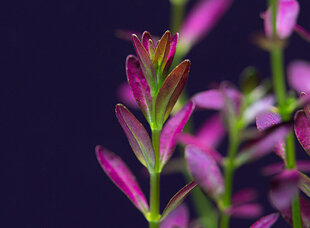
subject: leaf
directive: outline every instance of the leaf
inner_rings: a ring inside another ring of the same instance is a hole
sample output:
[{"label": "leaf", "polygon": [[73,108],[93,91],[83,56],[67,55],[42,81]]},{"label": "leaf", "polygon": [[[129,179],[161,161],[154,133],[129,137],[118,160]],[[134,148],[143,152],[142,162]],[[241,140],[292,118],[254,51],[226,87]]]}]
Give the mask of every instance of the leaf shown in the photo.
[{"label": "leaf", "polygon": [[303,193],[304,192],[309,198],[310,196],[310,178],[304,174],[300,172],[299,173],[300,178],[299,187]]},{"label": "leaf", "polygon": [[201,92],[197,94],[193,97],[193,100],[198,107],[203,108],[215,110],[219,110],[223,108],[224,104],[223,98],[221,93],[219,90],[213,89],[214,90],[210,90],[203,92]]},{"label": "leaf", "polygon": [[105,172],[113,182],[133,203],[144,215],[149,211],[149,207],[144,195],[139,186],[134,176],[123,161],[119,157],[113,153],[105,149],[101,146],[96,146],[96,152],[97,158],[101,166]]},{"label": "leaf", "polygon": [[161,168],[162,168],[172,155],[175,148],[176,142],[176,136],[182,131],[184,127],[191,115],[194,109],[194,104],[191,100],[189,103],[184,106],[181,110],[172,117],[169,120],[165,125],[161,133],[160,142],[160,164]]},{"label": "leaf", "polygon": [[271,127],[279,124],[282,122],[282,118],[281,118],[280,114],[272,112],[265,112],[260,114],[259,114],[256,119],[257,130],[261,131],[265,130]]},{"label": "leaf", "polygon": [[234,194],[232,198],[232,201],[234,205],[248,203],[255,200],[257,197],[257,193],[255,189],[247,188],[245,189],[243,189]]},{"label": "leaf", "polygon": [[307,118],[306,114],[305,112],[300,110],[295,115],[294,128],[296,136],[300,143],[303,147],[306,152],[310,155],[310,118]]},{"label": "leaf", "polygon": [[232,206],[226,211],[227,214],[233,217],[238,218],[244,218],[248,219],[255,218],[259,217],[262,213],[263,209],[259,204],[255,204],[253,203],[251,204],[247,204]]},{"label": "leaf", "polygon": [[279,216],[279,214],[277,213],[274,213],[270,214],[261,218],[253,224],[250,228],[270,228],[277,220]]},{"label": "leaf", "polygon": [[168,117],[173,108],[183,89],[187,80],[189,72],[190,66],[190,62],[189,60],[185,60],[180,64],[168,75],[158,93],[156,103],[155,109],[156,111],[156,122],[158,126],[161,126]]},{"label": "leaf", "polygon": [[295,196],[297,195],[298,191],[298,186],[300,178],[299,175],[298,171],[291,169],[293,170],[285,170],[273,178],[270,184],[270,198],[274,206],[281,211],[290,206],[291,203]]},{"label": "leaf", "polygon": [[160,224],[160,228],[186,228],[188,227],[189,219],[189,214],[188,209],[185,204],[180,204],[177,208],[170,213],[169,214]]},{"label": "leaf", "polygon": [[152,98],[150,92],[150,88],[142,72],[139,61],[138,60],[135,56],[131,55],[129,55],[126,60],[126,67],[127,77],[129,85],[138,105],[149,123],[151,123],[152,103]]},{"label": "leaf", "polygon": [[117,96],[120,101],[130,107],[135,109],[139,109],[139,107],[134,96],[128,83],[126,82],[125,82],[118,86],[117,91]]},{"label": "leaf", "polygon": [[138,58],[140,62],[141,68],[143,72],[145,78],[152,91],[154,91],[156,88],[156,75],[154,67],[149,54],[136,35],[134,35],[136,34],[132,35],[132,39]]},{"label": "leaf", "polygon": [[305,92],[310,92],[310,63],[306,61],[297,60],[290,63],[288,67],[288,82],[291,88],[295,89],[298,93]]},{"label": "leaf", "polygon": [[125,106],[118,104],[116,107],[116,115],[118,119],[120,124],[124,131],[130,144],[133,151],[140,162],[150,170],[154,168],[155,161],[153,147],[150,139],[147,132],[143,126]]},{"label": "leaf", "polygon": [[209,194],[216,199],[223,193],[224,189],[224,181],[221,172],[212,156],[206,151],[204,151],[197,147],[192,145],[188,145],[185,149],[185,157],[187,161],[190,171],[194,179],[199,186],[203,188],[203,190]]},{"label": "leaf", "polygon": [[187,196],[197,185],[194,181],[193,181],[189,183],[176,193],[170,200],[166,206],[162,214],[160,221],[163,221],[167,216],[170,212],[171,212],[182,203]]},{"label": "leaf", "polygon": [[159,41],[158,45],[156,47],[153,63],[157,74],[159,85],[165,79],[161,77],[168,58],[170,50],[171,39],[171,35],[170,31],[166,31],[165,33]]},{"label": "leaf", "polygon": [[164,68],[162,76],[164,77],[162,78],[165,78],[167,74],[168,75],[170,67],[171,67],[175,54],[178,42],[179,36],[179,34],[177,33],[173,35],[171,39],[170,47],[170,51]]}]

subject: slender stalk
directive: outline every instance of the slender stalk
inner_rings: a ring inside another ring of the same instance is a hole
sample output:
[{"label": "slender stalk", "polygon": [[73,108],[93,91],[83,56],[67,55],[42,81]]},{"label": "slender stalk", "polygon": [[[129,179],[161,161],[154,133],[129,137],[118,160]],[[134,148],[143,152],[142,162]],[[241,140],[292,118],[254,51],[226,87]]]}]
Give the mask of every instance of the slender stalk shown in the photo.
[{"label": "slender stalk", "polygon": [[[286,90],[284,69],[283,52],[283,47],[276,45],[270,50],[272,72],[273,78],[273,84],[279,106],[279,111],[283,120],[286,121],[290,119],[290,114],[286,107]],[[287,164],[285,168],[290,169],[296,168],[295,149],[295,141],[294,134],[291,130],[286,140],[286,160]],[[300,208],[299,195],[297,195],[293,201],[291,206],[293,225],[294,228],[302,228],[301,213]],[[277,0],[270,0],[269,4],[271,5],[272,13],[272,21],[273,35],[274,39],[277,39],[276,23],[277,7]]]},{"label": "slender stalk", "polygon": [[[233,186],[233,181],[235,169],[234,161],[239,145],[238,133],[238,129],[236,126],[236,122],[234,121],[233,120],[229,127],[229,146],[228,155],[225,166],[224,165],[225,186],[225,190],[222,201],[222,205],[223,209],[225,209],[231,205],[231,201]],[[223,213],[221,217],[220,223],[220,227],[223,228],[227,228],[229,227],[229,223],[230,217],[227,215]]]},{"label": "slender stalk", "polygon": [[180,32],[179,31],[181,26],[184,18],[185,7],[188,0],[170,0],[172,6],[171,9],[171,27],[172,33]]},{"label": "slender stalk", "polygon": [[159,221],[158,221],[160,217],[159,211],[160,207],[160,177],[159,166],[160,146],[160,136],[161,130],[156,129],[152,129],[152,139],[153,147],[155,155],[155,168],[153,173],[150,173],[150,213],[149,228],[158,228],[159,226]]}]

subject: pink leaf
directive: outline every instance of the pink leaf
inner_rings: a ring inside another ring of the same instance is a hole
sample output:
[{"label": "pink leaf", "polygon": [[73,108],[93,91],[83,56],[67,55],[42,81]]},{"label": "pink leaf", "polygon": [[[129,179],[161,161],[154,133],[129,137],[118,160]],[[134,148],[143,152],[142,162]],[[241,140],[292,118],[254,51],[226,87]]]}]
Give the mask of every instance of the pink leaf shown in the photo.
[{"label": "pink leaf", "polygon": [[169,120],[165,125],[162,131],[160,139],[160,160],[161,168],[162,168],[172,155],[175,148],[176,142],[176,136],[182,131],[184,127],[191,115],[194,109],[194,104],[191,100],[189,103],[184,106],[181,110],[172,117]]},{"label": "pink leaf", "polygon": [[257,128],[260,132],[261,131],[265,130],[271,127],[279,124],[282,122],[282,118],[281,118],[280,114],[272,112],[264,112],[257,116],[256,121]]},{"label": "pink leaf", "polygon": [[[297,19],[299,12],[299,5],[297,1],[295,0],[278,0],[277,12],[276,19],[276,29],[278,37],[282,39],[285,39],[289,37],[293,31],[294,27],[296,24]],[[269,8],[266,12],[264,16],[265,24],[265,32],[268,37],[272,37],[272,23],[271,8]]]},{"label": "pink leaf", "polygon": [[139,186],[134,176],[123,161],[116,155],[103,148],[102,146],[96,146],[96,152],[97,158],[101,166],[105,172],[114,183],[123,192],[144,215],[150,210],[144,195]]},{"label": "pink leaf", "polygon": [[263,217],[254,223],[250,228],[270,228],[277,220],[279,216],[279,214],[277,213],[273,213]]},{"label": "pink leaf", "polygon": [[288,69],[288,81],[289,85],[299,93],[304,92],[310,92],[310,63],[305,61],[300,60],[296,60],[289,64]]},{"label": "pink leaf", "polygon": [[209,33],[211,29],[215,26],[224,14],[229,8],[231,6],[232,0],[200,0],[196,6],[192,9],[182,26],[180,31],[181,37],[181,46],[191,46],[198,42],[204,36]]},{"label": "pink leaf", "polygon": [[294,31],[304,39],[309,42],[310,42],[310,35],[309,31],[308,31],[304,28],[299,25],[295,25],[294,30]]},{"label": "pink leaf", "polygon": [[170,200],[166,206],[163,212],[161,217],[161,221],[162,221],[176,208],[182,203],[187,196],[197,185],[193,180],[192,182],[191,182],[185,186],[174,195]]},{"label": "pink leaf", "polygon": [[126,63],[126,69],[128,82],[130,86],[132,92],[136,100],[136,102],[139,106],[147,120],[150,122],[151,115],[152,109],[152,98],[150,92],[150,88],[142,72],[139,61],[138,60],[135,56],[131,55],[130,54],[127,58]]},{"label": "pink leaf", "polygon": [[189,215],[188,208],[184,205],[186,204],[180,204],[177,208],[168,215],[160,224],[160,228],[186,228],[188,227],[189,219]]},{"label": "pink leaf", "polygon": [[147,132],[143,126],[125,106],[118,104],[116,107],[116,115],[125,133],[133,151],[141,163],[149,169],[153,169],[155,161],[153,147],[150,139]]},{"label": "pink leaf", "polygon": [[198,107],[209,109],[219,110],[223,108],[224,103],[222,95],[219,90],[218,90],[212,89],[214,90],[210,90],[203,92],[201,92],[197,94],[192,98]]},{"label": "pink leaf", "polygon": [[239,204],[249,203],[249,202],[253,201],[257,198],[257,194],[256,190],[249,188],[247,188],[239,191],[233,195],[232,200],[232,201],[234,205]]},{"label": "pink leaf", "polygon": [[248,219],[255,218],[259,217],[262,213],[263,209],[262,208],[259,204],[254,204],[254,203],[252,204],[248,204],[233,206],[229,208],[226,212],[228,214],[233,217],[240,218],[244,218]]},{"label": "pink leaf", "polygon": [[284,170],[284,171],[273,178],[270,185],[270,198],[272,202],[277,209],[282,210],[290,206],[291,202],[298,192],[298,186],[300,178],[299,175],[298,171],[294,170]]},{"label": "pink leaf", "polygon": [[168,76],[169,70],[170,68],[174,58],[178,42],[179,36],[179,34],[177,33],[174,35],[173,35],[171,39],[170,50],[166,63],[163,73],[164,78],[167,74]]},{"label": "pink leaf", "polygon": [[139,107],[132,92],[130,87],[127,82],[125,82],[120,85],[117,90],[117,95],[121,102],[130,107],[136,109],[140,108]]},{"label": "pink leaf", "polygon": [[306,152],[310,155],[310,118],[307,118],[306,113],[303,111],[298,111],[295,116],[294,127],[295,132],[296,136],[300,143],[303,147]]},{"label": "pink leaf", "polygon": [[213,197],[217,198],[223,193],[224,189],[224,183],[223,178],[221,172],[212,156],[208,153],[193,145],[188,145],[185,150],[185,157],[187,161],[190,171],[194,179],[200,187],[201,187],[209,194]]}]

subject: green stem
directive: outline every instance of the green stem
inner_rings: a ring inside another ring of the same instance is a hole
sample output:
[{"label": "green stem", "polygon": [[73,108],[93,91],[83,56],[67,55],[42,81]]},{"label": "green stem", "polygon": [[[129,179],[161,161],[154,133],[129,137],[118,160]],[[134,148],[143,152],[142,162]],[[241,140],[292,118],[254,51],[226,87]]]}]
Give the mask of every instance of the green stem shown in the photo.
[{"label": "green stem", "polygon": [[[289,121],[291,113],[287,110],[286,103],[286,94],[285,75],[284,71],[283,50],[281,46],[276,45],[270,50],[272,72],[273,78],[273,84],[279,106],[279,112],[284,122],[285,121]],[[295,140],[293,131],[291,131],[288,136],[286,140],[286,164],[287,162],[286,169],[292,169],[296,168],[295,149]],[[300,208],[299,195],[296,196],[291,205],[293,225],[294,228],[302,228],[301,213]],[[271,5],[272,9],[272,18],[273,38],[277,39],[276,23],[277,7],[277,0],[270,0],[269,4]]]},{"label": "green stem", "polygon": [[181,26],[183,22],[185,9],[186,4],[188,0],[170,0],[172,6],[171,9],[171,29],[173,34],[177,32],[179,32]]},{"label": "green stem", "polygon": [[[234,160],[239,146],[238,131],[239,131],[237,127],[236,120],[235,118],[231,118],[231,122],[229,125],[229,145],[228,156],[226,161],[224,165],[225,187],[225,191],[222,200],[222,204],[221,206],[223,210],[227,209],[231,204],[231,200],[233,187],[233,183],[234,173],[236,168],[235,167]],[[220,222],[220,227],[223,228],[228,228],[229,226],[229,221],[230,217],[226,214],[222,213],[221,219]]]},{"label": "green stem", "polygon": [[160,206],[160,175],[159,166],[160,146],[160,136],[161,130],[156,129],[152,129],[152,139],[153,147],[155,155],[155,165],[154,172],[150,173],[150,211],[149,228],[158,228],[159,226],[159,220],[160,216],[159,212]]}]

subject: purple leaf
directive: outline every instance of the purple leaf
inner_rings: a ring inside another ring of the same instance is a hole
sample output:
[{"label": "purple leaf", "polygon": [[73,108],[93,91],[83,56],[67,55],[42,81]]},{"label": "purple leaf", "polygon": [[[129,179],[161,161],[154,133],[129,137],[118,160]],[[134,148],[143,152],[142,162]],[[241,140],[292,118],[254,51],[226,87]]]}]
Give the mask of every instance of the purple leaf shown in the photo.
[{"label": "purple leaf", "polygon": [[156,75],[154,67],[149,54],[136,35],[132,35],[132,39],[138,58],[139,59],[141,68],[143,72],[143,74],[147,82],[151,89],[152,90],[156,88]]},{"label": "purple leaf", "polygon": [[173,108],[183,89],[187,80],[189,72],[190,66],[190,62],[189,60],[185,60],[180,64],[168,75],[159,91],[157,96],[155,109],[156,111],[156,122],[158,126],[161,126],[168,117]]},{"label": "purple leaf", "polygon": [[169,120],[165,125],[161,133],[160,142],[160,163],[161,169],[165,164],[170,158],[175,148],[176,142],[176,136],[182,131],[184,127],[191,115],[194,109],[194,104],[191,100],[189,103],[184,106],[181,110],[172,117]]},{"label": "purple leaf", "polygon": [[139,107],[136,101],[134,96],[133,95],[130,87],[127,82],[125,82],[120,85],[117,90],[117,95],[121,102],[132,108],[136,109],[140,108]]},{"label": "purple leaf", "polygon": [[250,228],[270,228],[277,220],[279,216],[279,214],[277,213],[274,213],[270,214],[261,218],[253,224]]},{"label": "purple leaf", "polygon": [[177,33],[174,35],[173,35],[171,39],[170,50],[165,66],[163,72],[163,77],[167,77],[165,76],[168,75],[169,71],[170,68],[174,58],[176,50],[179,37],[179,34]]},{"label": "purple leaf", "polygon": [[300,111],[297,112],[295,116],[294,127],[295,132],[296,136],[300,143],[303,147],[306,152],[310,155],[310,118],[307,118],[306,114],[305,112],[300,110]]},{"label": "purple leaf", "polygon": [[170,31],[166,31],[165,33],[159,41],[155,51],[153,63],[155,67],[155,71],[157,72],[158,81],[161,82],[163,81],[162,74],[167,60],[170,52],[171,36],[171,35]]},{"label": "purple leaf", "polygon": [[[293,31],[294,27],[296,24],[297,19],[299,12],[299,5],[297,1],[295,0],[279,0],[278,2],[276,20],[276,29],[278,37],[282,39],[285,39],[289,37]],[[265,32],[268,37],[272,37],[272,23],[271,8],[269,8],[266,12],[264,16],[265,24]]]},{"label": "purple leaf", "polygon": [[232,118],[232,115],[236,116],[239,115],[242,101],[243,98],[241,93],[229,83],[227,82],[223,82],[220,86],[220,91],[222,95],[223,99],[223,105],[222,110],[224,114],[225,120],[228,121]]},{"label": "purple leaf", "polygon": [[261,216],[263,209],[259,204],[254,204],[248,204],[233,206],[229,208],[226,212],[228,214],[233,217],[240,218],[244,218],[249,219],[256,218],[260,216]]},{"label": "purple leaf", "polygon": [[166,206],[163,212],[161,217],[161,221],[163,221],[167,216],[171,212],[181,204],[187,196],[197,185],[193,180],[192,182],[191,182],[185,186],[174,195],[170,200]]},{"label": "purple leaf", "polygon": [[155,162],[153,147],[150,139],[147,132],[143,126],[133,115],[124,105],[118,104],[116,107],[116,115],[127,137],[132,149],[136,156],[142,164],[148,168],[149,170],[154,168],[154,160]]},{"label": "purple leaf", "polygon": [[255,121],[256,116],[262,113],[267,111],[271,108],[275,101],[273,95],[272,97],[271,95],[259,100],[254,103],[244,111],[244,118],[247,123],[251,123],[254,119]]},{"label": "purple leaf", "polygon": [[270,198],[275,207],[281,211],[282,210],[290,206],[291,202],[294,198],[298,192],[298,186],[300,178],[299,175],[298,171],[294,170],[284,170],[284,171],[273,178],[270,185]]},{"label": "purple leaf", "polygon": [[265,130],[267,131],[262,132],[260,136],[256,139],[249,142],[242,148],[238,159],[240,159],[242,163],[258,159],[272,151],[272,150],[276,144],[282,140],[284,140],[287,135],[289,132],[291,127],[290,124],[282,124],[269,129]]},{"label": "purple leaf", "polygon": [[180,31],[181,37],[181,46],[191,46],[198,42],[204,36],[209,33],[212,28],[217,24],[220,19],[228,9],[231,6],[232,0],[202,0],[192,9],[182,26]]},{"label": "purple leaf", "polygon": [[97,158],[101,166],[105,172],[114,183],[123,192],[144,215],[150,210],[144,195],[139,186],[134,176],[123,161],[116,155],[103,148],[102,146],[96,146],[96,152]]},{"label": "purple leaf", "polygon": [[286,148],[286,144],[284,139],[280,141],[275,144],[274,151],[276,155],[280,157],[283,161],[285,164],[286,160],[285,154]]},{"label": "purple leaf", "polygon": [[249,188],[247,188],[239,191],[233,195],[232,200],[232,201],[234,205],[239,204],[249,203],[249,202],[253,201],[257,198],[257,194],[256,190]]},{"label": "purple leaf", "polygon": [[305,40],[309,42],[310,42],[310,35],[309,31],[308,31],[304,28],[299,25],[295,25],[294,27],[294,31],[299,35]]},{"label": "purple leaf", "polygon": [[261,172],[262,174],[267,176],[276,174],[281,172],[284,168],[284,163],[282,162],[276,162],[278,163],[274,163],[266,166],[262,168]]},{"label": "purple leaf", "polygon": [[151,122],[152,102],[152,98],[150,92],[150,88],[146,81],[141,69],[138,59],[134,56],[130,54],[127,58],[126,63],[126,69],[128,82],[130,86],[132,92],[138,104],[144,115],[148,121],[149,122]]},{"label": "purple leaf", "polygon": [[299,187],[301,191],[305,193],[309,198],[310,196],[310,178],[304,174],[300,172],[299,171],[300,178]]},{"label": "purple leaf", "polygon": [[296,60],[289,64],[288,71],[288,81],[289,85],[299,93],[304,92],[310,92],[310,63],[305,61],[300,60]]},{"label": "purple leaf", "polygon": [[201,187],[209,194],[214,198],[218,198],[222,194],[224,190],[224,183],[223,178],[221,172],[212,156],[208,153],[193,145],[188,145],[185,150],[185,157],[187,161],[190,171],[194,179],[200,187]]},{"label": "purple leaf", "polygon": [[141,40],[143,45],[151,57],[154,56],[155,48],[153,43],[153,39],[150,33],[146,31],[145,31],[142,36]]},{"label": "purple leaf", "polygon": [[177,208],[170,213],[160,224],[160,228],[186,228],[188,227],[189,219],[189,215],[188,208],[184,205],[186,204],[180,204]]},{"label": "purple leaf", "polygon": [[260,132],[261,131],[265,130],[271,127],[279,124],[282,122],[282,118],[281,118],[280,114],[272,112],[264,112],[257,116],[256,121],[257,128]]},{"label": "purple leaf", "polygon": [[215,110],[219,110],[223,108],[224,103],[222,95],[220,91],[216,89],[212,89],[214,90],[210,90],[203,92],[201,92],[197,94],[192,98],[195,103],[197,106],[197,107]]}]

